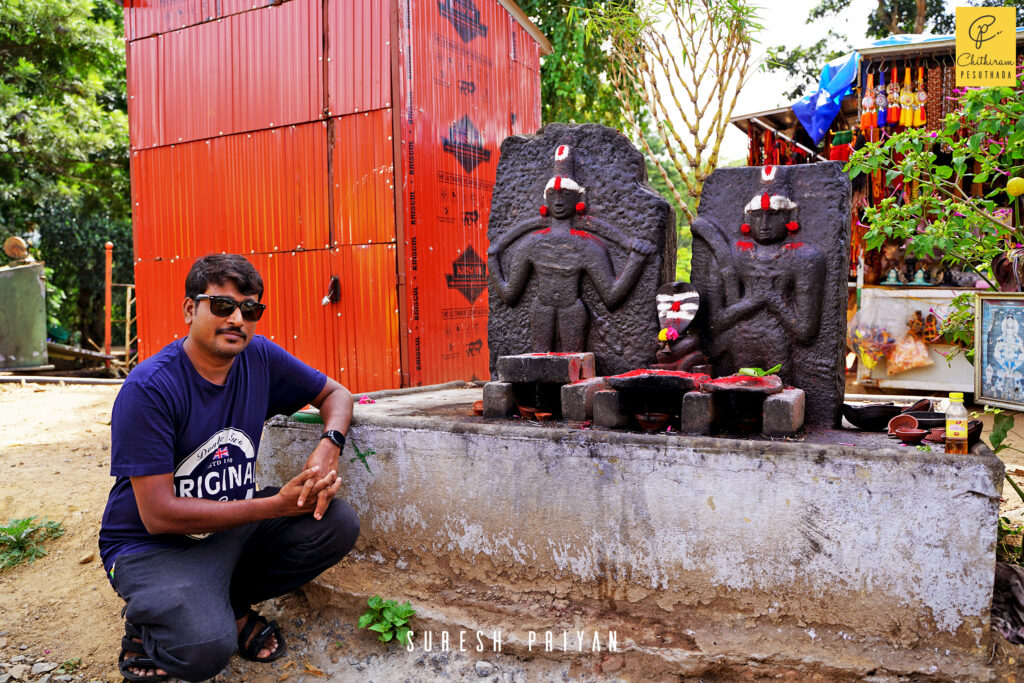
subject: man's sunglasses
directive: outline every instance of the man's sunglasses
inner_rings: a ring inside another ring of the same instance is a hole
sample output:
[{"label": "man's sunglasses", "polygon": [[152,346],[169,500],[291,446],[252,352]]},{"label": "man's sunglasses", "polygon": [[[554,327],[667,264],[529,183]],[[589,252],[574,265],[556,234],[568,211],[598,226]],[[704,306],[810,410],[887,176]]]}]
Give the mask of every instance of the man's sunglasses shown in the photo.
[{"label": "man's sunglasses", "polygon": [[230,297],[200,294],[193,298],[197,303],[202,300],[209,300],[210,311],[214,315],[220,317],[228,317],[239,307],[243,319],[250,322],[255,322],[260,320],[266,308],[266,305],[250,300],[239,302]]}]

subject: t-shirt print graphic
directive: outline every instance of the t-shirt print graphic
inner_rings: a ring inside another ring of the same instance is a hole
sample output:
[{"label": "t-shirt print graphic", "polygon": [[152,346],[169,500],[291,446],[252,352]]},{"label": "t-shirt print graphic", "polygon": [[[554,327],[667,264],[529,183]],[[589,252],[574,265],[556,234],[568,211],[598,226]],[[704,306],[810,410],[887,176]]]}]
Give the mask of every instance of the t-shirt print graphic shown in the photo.
[{"label": "t-shirt print graphic", "polygon": [[[227,428],[218,431],[179,464],[174,473],[175,494],[179,497],[191,497],[225,501],[230,500],[251,499],[255,493],[254,470],[256,454],[251,440],[245,432],[234,428]],[[190,538],[198,540],[209,537],[210,533],[197,534],[186,534]]]}]

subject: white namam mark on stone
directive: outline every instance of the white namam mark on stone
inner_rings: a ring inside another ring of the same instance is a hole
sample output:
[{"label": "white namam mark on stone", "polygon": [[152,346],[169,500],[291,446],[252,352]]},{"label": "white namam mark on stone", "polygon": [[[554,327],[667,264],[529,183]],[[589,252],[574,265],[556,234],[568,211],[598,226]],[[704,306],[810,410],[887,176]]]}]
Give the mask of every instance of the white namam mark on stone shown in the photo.
[{"label": "white namam mark on stone", "polygon": [[[798,205],[788,198],[780,195],[771,195],[769,203],[769,208],[776,211],[785,210],[790,210],[798,208]],[[749,203],[744,208],[745,212],[749,212],[762,210],[761,199],[761,195],[757,195],[751,199]]]},{"label": "white namam mark on stone", "polygon": [[545,197],[550,190],[566,189],[581,193],[585,193],[585,188],[579,185],[576,181],[571,178],[560,176],[555,176],[550,179],[545,187]]}]

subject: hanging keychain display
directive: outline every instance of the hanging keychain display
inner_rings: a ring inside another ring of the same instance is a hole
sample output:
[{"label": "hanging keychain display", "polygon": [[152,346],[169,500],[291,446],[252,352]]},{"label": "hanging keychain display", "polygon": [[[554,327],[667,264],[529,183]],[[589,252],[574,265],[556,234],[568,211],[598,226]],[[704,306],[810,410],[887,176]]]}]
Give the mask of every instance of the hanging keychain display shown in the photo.
[{"label": "hanging keychain display", "polygon": [[939,129],[942,117],[943,69],[942,64],[933,58],[930,63],[927,73],[927,91],[929,95],[926,105],[926,126],[933,130]]},{"label": "hanging keychain display", "polygon": [[867,86],[864,91],[862,99],[862,105],[863,109],[861,117],[861,127],[866,129],[877,127],[877,122],[875,104],[875,99],[873,81],[873,74],[869,72],[867,75]]},{"label": "hanging keychain display", "polygon": [[916,95],[917,100],[914,117],[914,127],[921,127],[925,125],[927,120],[926,106],[927,98],[927,94],[925,89],[924,70],[923,66],[918,66],[918,89]]},{"label": "hanging keychain display", "polygon": [[913,127],[914,105],[917,96],[912,92],[911,79],[911,68],[908,64],[904,69],[904,81],[903,86],[900,92],[900,112],[899,125],[903,127]]},{"label": "hanging keychain display", "polygon": [[897,67],[893,66],[890,81],[887,90],[888,99],[887,118],[887,124],[893,126],[898,125],[900,120],[900,92],[897,75]]},{"label": "hanging keychain display", "polygon": [[887,125],[887,110],[888,100],[886,90],[884,75],[884,70],[879,68],[879,84],[875,91],[876,92],[875,99],[877,110],[877,125],[880,129]]}]

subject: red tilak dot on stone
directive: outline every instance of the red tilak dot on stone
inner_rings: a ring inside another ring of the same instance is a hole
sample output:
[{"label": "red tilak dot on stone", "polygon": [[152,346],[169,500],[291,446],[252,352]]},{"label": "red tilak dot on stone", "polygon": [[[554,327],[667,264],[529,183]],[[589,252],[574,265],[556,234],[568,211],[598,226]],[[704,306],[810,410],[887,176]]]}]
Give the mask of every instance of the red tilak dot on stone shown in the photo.
[{"label": "red tilak dot on stone", "polygon": [[761,199],[761,206],[762,210],[768,210],[770,207],[770,198],[768,193],[763,193]]},{"label": "red tilak dot on stone", "polygon": [[791,233],[796,232],[799,228],[799,224],[795,221],[791,221],[786,224],[787,230]]},{"label": "red tilak dot on stone", "polygon": [[745,223],[743,223],[740,228],[741,232],[741,233],[745,235],[750,233],[751,232],[751,228],[749,224]]},{"label": "red tilak dot on stone", "polygon": [[584,202],[580,202],[576,204],[575,208],[577,213],[581,213],[585,212],[586,206]]},{"label": "red tilak dot on stone", "polygon": [[541,216],[546,216],[548,213],[548,209],[546,205],[542,205],[539,209],[539,212]]},{"label": "red tilak dot on stone", "polygon": [[681,308],[681,303],[682,302],[676,301],[671,304],[671,310],[674,312],[678,312]]}]

